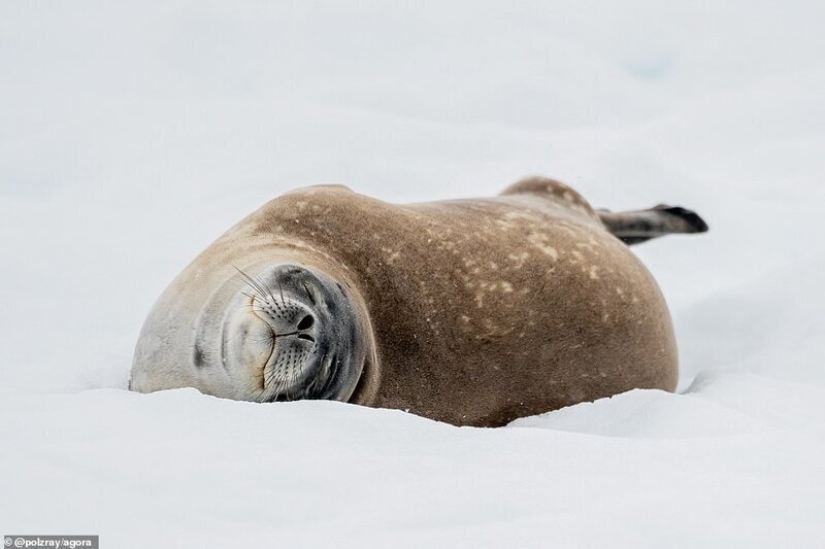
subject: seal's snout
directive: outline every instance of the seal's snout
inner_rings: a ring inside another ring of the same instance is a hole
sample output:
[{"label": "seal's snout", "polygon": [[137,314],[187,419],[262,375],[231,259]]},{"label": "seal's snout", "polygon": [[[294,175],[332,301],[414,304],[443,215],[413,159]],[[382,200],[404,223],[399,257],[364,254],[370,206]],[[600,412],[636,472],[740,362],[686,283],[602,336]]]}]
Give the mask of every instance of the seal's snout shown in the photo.
[{"label": "seal's snout", "polygon": [[364,362],[363,345],[359,345],[360,327],[353,312],[352,303],[340,284],[328,278],[323,274],[302,266],[288,264],[272,266],[258,273],[238,272],[246,286],[240,293],[232,315],[224,330],[224,355],[226,368],[246,398],[263,402],[314,398],[345,400],[353,388]]}]

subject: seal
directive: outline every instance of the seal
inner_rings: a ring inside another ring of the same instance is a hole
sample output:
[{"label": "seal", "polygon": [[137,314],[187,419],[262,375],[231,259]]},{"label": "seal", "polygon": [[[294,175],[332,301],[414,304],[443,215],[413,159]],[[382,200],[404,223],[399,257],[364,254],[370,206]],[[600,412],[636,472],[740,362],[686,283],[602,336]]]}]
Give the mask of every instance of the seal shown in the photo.
[{"label": "seal", "polygon": [[551,178],[531,177],[514,184],[497,197],[394,206],[338,186],[311,187],[282,195],[246,217],[201,253],[167,288],[152,309],[137,340],[129,387],[139,393],[190,386],[214,396],[256,402],[325,399],[403,410],[456,425],[501,426],[515,419],[639,388],[675,389],[678,373],[676,344],[670,314],[658,285],[627,246],[666,234],[704,232],[708,227],[695,212],[663,205],[647,210],[619,213],[594,210],[577,191]]}]

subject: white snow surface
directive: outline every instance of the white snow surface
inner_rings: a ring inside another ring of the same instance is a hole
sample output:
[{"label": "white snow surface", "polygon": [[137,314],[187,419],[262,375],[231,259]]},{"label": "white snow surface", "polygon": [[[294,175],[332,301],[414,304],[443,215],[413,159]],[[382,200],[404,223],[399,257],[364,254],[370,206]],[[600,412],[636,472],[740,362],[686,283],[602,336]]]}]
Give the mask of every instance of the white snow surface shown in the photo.
[{"label": "white snow surface", "polygon": [[[0,534],[100,534],[102,548],[276,547],[825,547],[825,233],[822,214],[825,194],[825,4],[818,1],[669,1],[377,2],[151,1],[130,3],[79,0],[0,2],[0,450]],[[659,281],[672,310],[680,348],[681,376],[677,394],[643,389],[517,421],[500,429],[458,428],[400,412],[324,402],[259,405],[207,397],[192,389],[137,395],[125,390],[133,345],[154,298],[196,254],[236,221],[274,196],[303,185],[337,182],[386,201],[403,202],[493,195],[522,175],[547,174],[573,184],[595,207],[640,208],[663,202],[695,208],[712,226],[707,236],[670,237],[634,248]]]}]

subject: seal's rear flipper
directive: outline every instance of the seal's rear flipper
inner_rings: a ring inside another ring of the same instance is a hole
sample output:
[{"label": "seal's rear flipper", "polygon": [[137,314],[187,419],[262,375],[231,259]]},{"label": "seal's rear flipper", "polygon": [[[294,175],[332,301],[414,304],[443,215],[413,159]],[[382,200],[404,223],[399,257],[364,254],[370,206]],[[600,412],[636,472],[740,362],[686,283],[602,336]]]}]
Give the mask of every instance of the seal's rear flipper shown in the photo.
[{"label": "seal's rear flipper", "polygon": [[603,210],[597,212],[602,222],[609,231],[628,245],[637,244],[661,236],[672,234],[700,233],[707,232],[708,226],[702,218],[694,212],[681,207],[675,207],[664,205],[659,205],[651,209],[616,213]]}]

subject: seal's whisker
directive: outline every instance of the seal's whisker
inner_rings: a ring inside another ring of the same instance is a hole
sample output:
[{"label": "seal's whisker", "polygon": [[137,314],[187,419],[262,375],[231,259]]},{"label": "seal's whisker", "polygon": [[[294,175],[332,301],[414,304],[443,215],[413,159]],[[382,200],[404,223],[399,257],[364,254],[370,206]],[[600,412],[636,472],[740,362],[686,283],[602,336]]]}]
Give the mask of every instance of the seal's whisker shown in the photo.
[{"label": "seal's whisker", "polygon": [[[299,369],[297,366],[297,364],[293,363],[293,379],[292,377],[293,388],[294,386],[297,392],[298,389],[298,379]],[[292,396],[298,396],[298,393]]]},{"label": "seal's whisker", "polygon": [[269,368],[269,371],[266,377],[267,381],[267,384],[271,384],[275,383],[276,392],[279,391],[277,379],[279,373],[282,365],[276,363],[275,367]]},{"label": "seal's whisker", "polygon": [[276,389],[279,394],[281,393],[288,392],[287,381],[288,381],[284,371],[283,364],[281,364],[278,369],[278,373],[280,379],[276,381]]},{"label": "seal's whisker", "polygon": [[[231,283],[235,284],[237,287],[242,288],[249,286],[248,281],[242,277],[240,278],[242,279],[237,279],[235,278],[231,279]],[[241,272],[235,265],[232,266],[236,271]]]},{"label": "seal's whisker", "polygon": [[254,290],[259,293],[261,298],[265,300],[267,293],[264,287],[257,280],[246,273],[237,267],[233,266],[238,272],[241,276],[252,288]]},{"label": "seal's whisker", "polygon": [[260,276],[255,276],[256,280],[259,286],[262,290],[264,297],[268,296],[272,300],[273,304],[277,304],[277,301],[272,293],[271,289],[268,283]]},{"label": "seal's whisker", "polygon": [[278,285],[281,299],[282,303],[286,304],[285,303],[285,301],[284,297],[282,284],[278,280]]},{"label": "seal's whisker", "polygon": [[245,305],[241,308],[257,312],[265,312],[267,313],[273,311],[269,308],[260,306],[261,305],[248,304],[250,305]]}]

